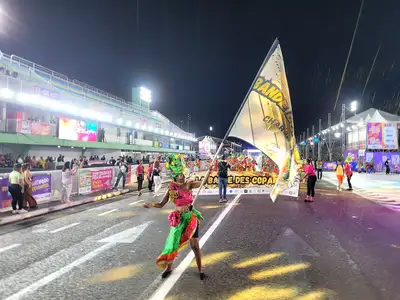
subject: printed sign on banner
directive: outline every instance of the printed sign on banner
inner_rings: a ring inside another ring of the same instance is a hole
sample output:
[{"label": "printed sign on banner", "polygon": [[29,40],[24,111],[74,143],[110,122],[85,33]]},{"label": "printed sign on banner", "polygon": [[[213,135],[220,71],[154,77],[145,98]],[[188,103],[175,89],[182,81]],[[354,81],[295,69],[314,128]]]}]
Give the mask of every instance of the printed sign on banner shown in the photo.
[{"label": "printed sign on banner", "polygon": [[398,149],[397,132],[397,123],[368,123],[367,128],[368,131],[367,136],[367,149]]},{"label": "printed sign on banner", "polygon": [[0,208],[5,208],[11,206],[11,196],[8,192],[8,188],[9,182],[8,178],[1,178],[0,181]]},{"label": "printed sign on banner", "polygon": [[[238,138],[245,141],[260,150],[261,159],[266,163],[261,172],[256,171],[255,164],[257,158],[249,156],[232,158],[238,166],[232,173],[230,188],[234,187],[244,193],[268,193],[272,201],[275,201],[278,195],[287,195],[297,197],[300,185],[298,170],[300,163],[300,156],[296,146],[292,108],[282,51],[277,39],[272,46],[248,94],[244,100],[228,136]],[[210,180],[211,186],[205,187],[217,191],[215,180],[216,176],[212,174]]]},{"label": "printed sign on banner", "polygon": [[113,169],[109,168],[111,169],[98,170],[94,171],[91,172],[91,192],[93,192],[106,189],[110,189],[112,188],[113,174]]},{"label": "printed sign on banner", "polygon": [[47,201],[51,200],[52,193],[51,190],[51,176],[50,174],[46,174],[44,175],[34,175],[32,179],[32,194],[33,196],[38,202],[43,201]]},{"label": "printed sign on banner", "polygon": [[79,187],[79,194],[87,194],[91,192],[91,172],[90,172],[87,170],[83,169],[79,169],[79,183],[78,181]]}]

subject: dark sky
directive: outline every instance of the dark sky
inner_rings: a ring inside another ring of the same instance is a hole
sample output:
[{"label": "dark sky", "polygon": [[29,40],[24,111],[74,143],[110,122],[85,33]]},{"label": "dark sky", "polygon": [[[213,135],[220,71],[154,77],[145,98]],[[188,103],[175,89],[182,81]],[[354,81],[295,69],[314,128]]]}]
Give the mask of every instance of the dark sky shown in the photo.
[{"label": "dark sky", "polygon": [[[192,122],[197,136],[208,133],[209,126],[213,125],[216,135],[223,136],[243,99],[275,37],[280,39],[288,75],[297,134],[307,127],[317,123],[318,118],[324,118],[325,124],[327,113],[332,110],[361,1],[357,0],[315,1],[261,1],[141,0],[138,21],[136,0],[0,0],[10,19],[0,16],[0,50],[8,54],[18,55],[116,95],[129,99],[131,86],[144,84],[153,91],[153,109],[157,109],[175,122],[186,119],[189,112],[192,116]],[[382,43],[379,56],[364,97],[364,108],[374,107],[396,112],[400,88],[400,50],[398,13],[400,6],[395,0],[366,0],[340,101],[349,102],[354,99],[359,99],[377,48]]]}]

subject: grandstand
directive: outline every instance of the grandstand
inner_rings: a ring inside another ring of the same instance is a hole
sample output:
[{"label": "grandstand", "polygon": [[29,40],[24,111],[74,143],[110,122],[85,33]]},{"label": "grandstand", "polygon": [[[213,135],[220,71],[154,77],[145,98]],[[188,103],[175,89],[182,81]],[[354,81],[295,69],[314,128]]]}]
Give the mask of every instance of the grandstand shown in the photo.
[{"label": "grandstand", "polygon": [[[84,147],[121,149],[135,151],[153,151],[160,147],[164,153],[169,150],[173,152],[181,150],[190,152],[191,146],[195,139],[194,135],[184,131],[159,112],[113,95],[84,83],[15,55],[8,55],[0,51],[0,103],[3,103],[0,119],[0,132],[13,133],[25,133],[19,138],[7,136],[2,137],[3,143],[28,143],[46,145],[60,145]],[[103,138],[94,143],[85,144],[68,141],[60,141],[58,130],[58,121],[54,122],[53,118],[72,118],[88,122],[96,121],[98,133],[103,132]],[[41,137],[26,137],[32,132],[22,132],[17,128],[24,127],[19,123],[29,120],[39,118],[41,122],[48,123],[52,130],[40,133]]]}]

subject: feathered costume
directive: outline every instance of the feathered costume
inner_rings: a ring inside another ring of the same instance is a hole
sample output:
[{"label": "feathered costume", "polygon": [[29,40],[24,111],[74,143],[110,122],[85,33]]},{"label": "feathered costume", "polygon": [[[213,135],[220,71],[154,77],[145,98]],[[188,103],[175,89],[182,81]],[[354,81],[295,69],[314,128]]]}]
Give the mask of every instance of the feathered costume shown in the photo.
[{"label": "feathered costume", "polygon": [[[174,261],[180,251],[184,249],[196,231],[200,219],[203,219],[200,212],[191,207],[193,200],[192,191],[181,187],[185,186],[172,181],[169,186],[169,201],[173,202],[175,206],[189,206],[189,212],[184,212],[174,211],[169,214],[168,219],[171,226],[165,245],[161,254],[157,259],[156,263],[159,268],[164,269]],[[184,174],[184,163],[182,155],[171,155],[166,166],[170,171],[171,174],[174,180],[179,174]]]}]

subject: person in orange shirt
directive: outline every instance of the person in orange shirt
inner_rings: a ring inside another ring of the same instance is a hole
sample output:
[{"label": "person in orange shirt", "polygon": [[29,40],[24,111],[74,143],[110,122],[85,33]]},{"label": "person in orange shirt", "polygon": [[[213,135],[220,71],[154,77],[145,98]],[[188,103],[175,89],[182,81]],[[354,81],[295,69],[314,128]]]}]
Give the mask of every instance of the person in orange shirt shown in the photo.
[{"label": "person in orange shirt", "polygon": [[336,170],[335,168],[336,175],[338,182],[337,190],[340,191],[342,191],[342,185],[344,177],[344,169],[341,161],[340,159],[337,163]]}]

